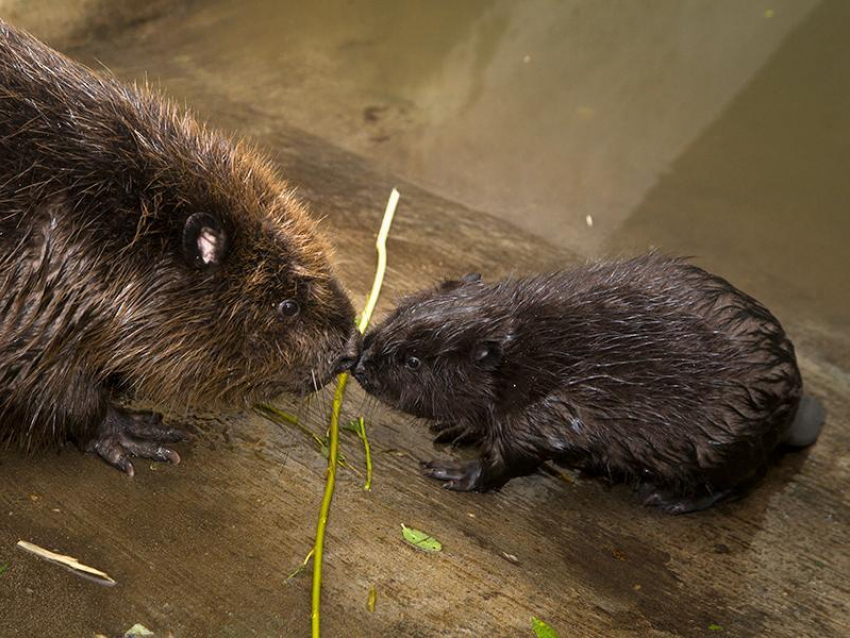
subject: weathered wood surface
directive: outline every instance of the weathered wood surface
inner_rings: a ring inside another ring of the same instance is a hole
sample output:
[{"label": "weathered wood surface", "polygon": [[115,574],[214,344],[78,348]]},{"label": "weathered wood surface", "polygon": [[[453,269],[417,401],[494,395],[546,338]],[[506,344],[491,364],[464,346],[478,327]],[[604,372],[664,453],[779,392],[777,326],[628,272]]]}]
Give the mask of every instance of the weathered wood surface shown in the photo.
[{"label": "weathered wood surface", "polygon": [[[353,386],[348,403],[348,414],[367,412],[376,473],[371,494],[362,490],[362,477],[341,469],[328,536],[323,614],[325,635],[355,637],[530,636],[529,617],[542,616],[564,636],[850,636],[850,558],[847,550],[850,474],[847,373],[826,362],[831,342],[800,327],[801,357],[808,387],[828,405],[829,423],[816,447],[781,460],[750,499],[691,516],[671,518],[635,504],[627,490],[580,478],[572,482],[544,473],[511,482],[500,494],[450,494],[417,473],[418,460],[449,452],[435,450],[423,425],[364,402],[362,393]],[[0,637],[117,635],[136,622],[177,637],[309,636],[310,570],[287,582],[312,544],[326,463],[307,435],[251,415],[235,418],[193,418],[198,440],[179,449],[185,461],[177,467],[139,465],[132,481],[92,457],[70,451],[27,458],[12,452],[0,452],[0,564],[9,564],[0,578]],[[341,274],[360,304],[371,281],[375,261],[372,243],[390,187],[398,185],[403,195],[389,244],[390,265],[380,314],[397,294],[426,285],[440,276],[476,269],[491,278],[510,270],[531,270],[572,263],[575,258],[480,212],[469,210],[371,169],[367,163],[242,106],[202,97],[204,88],[166,79],[164,83],[174,96],[191,95],[195,109],[221,125],[256,138],[267,149],[336,238]],[[119,584],[106,589],[13,549],[20,538],[60,551],[109,573]],[[401,523],[427,530],[444,542],[442,554],[425,555],[401,543]],[[327,392],[299,410],[306,423],[320,435],[330,400]],[[362,447],[356,437],[343,435],[343,451],[352,466],[363,468]],[[137,75],[128,50],[125,60],[110,63],[121,75]],[[374,614],[365,609],[370,586],[379,594]]]}]

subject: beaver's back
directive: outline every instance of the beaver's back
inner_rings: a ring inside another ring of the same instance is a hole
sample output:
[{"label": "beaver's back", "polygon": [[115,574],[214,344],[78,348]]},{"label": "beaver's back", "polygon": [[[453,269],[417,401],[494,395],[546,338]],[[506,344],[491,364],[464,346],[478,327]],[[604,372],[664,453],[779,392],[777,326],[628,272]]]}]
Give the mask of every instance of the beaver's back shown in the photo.
[{"label": "beaver's back", "polygon": [[529,303],[520,305],[519,336],[515,349],[519,360],[546,360],[545,349],[560,353],[547,359],[552,397],[578,409],[584,426],[578,436],[600,464],[636,474],[653,473],[686,483],[695,473],[704,476],[714,468],[722,468],[728,478],[737,464],[751,471],[753,464],[760,464],[780,439],[800,400],[802,384],[792,345],[777,319],[762,305],[724,280],[682,261],[651,254],[623,262],[596,265],[560,274],[544,282],[535,278],[520,284]]},{"label": "beaver's back", "polygon": [[[170,104],[147,90],[122,84],[111,77],[95,75],[85,67],[48,48],[30,36],[0,21],[0,201],[4,212],[0,217],[0,241],[6,246],[32,222],[28,216],[47,205],[67,205],[64,217],[76,216],[81,234],[87,225],[96,227],[101,239],[112,238],[116,244],[126,244],[127,234],[137,231],[127,220],[137,221],[142,207],[156,208],[159,202],[167,201],[190,181],[200,188],[217,161],[224,168],[235,159],[229,144],[215,136],[207,136],[192,118],[176,113]],[[173,211],[159,209],[157,217]],[[258,173],[265,172],[258,161]],[[216,189],[215,181],[207,186]]]}]

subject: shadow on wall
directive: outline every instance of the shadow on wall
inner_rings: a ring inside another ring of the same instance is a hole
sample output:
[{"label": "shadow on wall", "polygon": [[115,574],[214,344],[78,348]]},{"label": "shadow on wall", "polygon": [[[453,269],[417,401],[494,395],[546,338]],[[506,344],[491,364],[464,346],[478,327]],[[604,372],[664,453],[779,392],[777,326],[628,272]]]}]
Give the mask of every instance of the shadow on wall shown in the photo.
[{"label": "shadow on wall", "polygon": [[850,4],[839,0],[821,4],[715,123],[689,147],[614,236],[609,249],[642,248],[651,244],[697,256],[700,263],[732,278],[735,284],[751,292],[780,315],[798,320],[815,318],[838,335],[850,324],[850,221],[847,205],[850,200],[850,127],[847,120],[850,113],[850,50],[847,46],[846,25],[850,23]]},{"label": "shadow on wall", "polygon": [[55,48],[62,50],[79,43],[100,37],[107,30],[112,31],[144,22],[170,12],[182,11],[191,0],[123,0],[117,3],[106,0],[78,0],[71,2],[64,0],[0,0],[0,18],[22,29],[32,33]]},{"label": "shadow on wall", "polygon": [[[194,78],[229,101],[248,104],[268,115],[372,159],[404,177],[471,206],[497,214],[558,243],[586,253],[595,251],[618,223],[625,219],[666,169],[723,110],[815,5],[817,0],[682,2],[670,0],[649,3],[535,0],[520,3],[509,0],[478,0],[461,3],[435,3],[424,0],[390,4],[359,0],[329,0],[308,4],[288,0],[218,0],[195,5],[171,29],[167,23],[140,30],[134,37],[149,44],[153,57],[146,59],[153,77]],[[587,214],[595,219],[593,229],[585,224]]]}]

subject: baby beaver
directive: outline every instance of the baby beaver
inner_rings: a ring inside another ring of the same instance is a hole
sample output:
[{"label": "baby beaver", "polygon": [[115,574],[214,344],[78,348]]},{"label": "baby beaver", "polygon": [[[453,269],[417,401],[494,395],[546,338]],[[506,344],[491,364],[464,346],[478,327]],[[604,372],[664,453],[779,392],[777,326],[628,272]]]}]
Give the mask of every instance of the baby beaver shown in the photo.
[{"label": "baby beaver", "polygon": [[153,94],[95,74],[0,21],[0,442],[33,448],[70,439],[132,475],[131,455],[178,462],[178,454],[162,444],[181,438],[178,431],[159,428],[159,416],[120,409],[113,398],[119,390],[167,407],[238,407],[285,392],[315,391],[352,360],[358,342],[352,305],[332,272],[327,244],[289,189],[259,155],[210,131]]},{"label": "baby beaver", "polygon": [[433,420],[438,441],[463,440],[479,444],[481,457],[467,462],[435,461],[423,464],[425,473],[450,489],[485,491],[500,487],[513,477],[531,473],[546,459],[583,468],[638,485],[646,503],[676,514],[707,508],[716,502],[741,496],[762,471],[775,447],[783,442],[802,447],[815,442],[825,413],[816,401],[804,397],[794,349],[776,318],[762,305],[727,282],[679,259],[650,254],[625,261],[592,265],[569,271],[484,284],[476,274],[406,298],[387,319],[368,333],[353,373],[364,389],[390,405],[414,415]]}]

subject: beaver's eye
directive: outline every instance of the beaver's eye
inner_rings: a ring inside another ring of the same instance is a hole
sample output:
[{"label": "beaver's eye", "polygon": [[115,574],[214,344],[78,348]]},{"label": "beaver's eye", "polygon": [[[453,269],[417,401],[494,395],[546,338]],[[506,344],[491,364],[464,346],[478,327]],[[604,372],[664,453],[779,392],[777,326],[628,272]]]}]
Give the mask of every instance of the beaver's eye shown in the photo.
[{"label": "beaver's eye", "polygon": [[298,315],[300,311],[300,307],[297,301],[290,299],[280,302],[277,307],[277,310],[280,317],[289,319]]},{"label": "beaver's eye", "polygon": [[406,360],[405,364],[408,369],[413,370],[418,370],[421,366],[421,360],[414,356],[409,356]]}]

